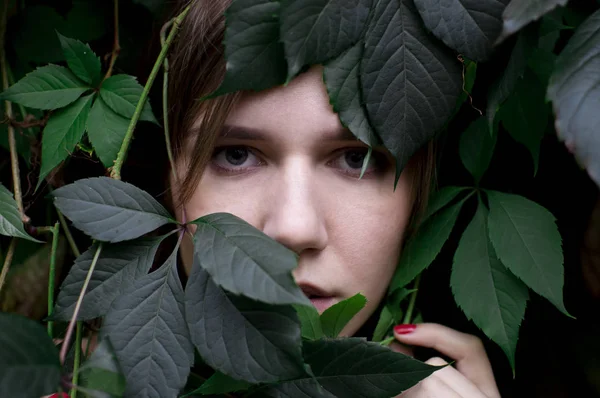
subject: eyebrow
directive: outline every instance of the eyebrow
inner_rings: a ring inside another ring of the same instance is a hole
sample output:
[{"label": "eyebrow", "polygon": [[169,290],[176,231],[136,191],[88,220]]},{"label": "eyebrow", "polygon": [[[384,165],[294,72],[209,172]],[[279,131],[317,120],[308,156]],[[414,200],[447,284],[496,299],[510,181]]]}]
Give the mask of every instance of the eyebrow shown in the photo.
[{"label": "eyebrow", "polygon": [[[223,128],[218,138],[224,138],[244,140],[248,140],[265,141],[269,139],[269,135],[265,131],[258,129],[232,125],[225,125]],[[341,128],[331,131],[325,131],[323,138],[324,141],[358,141],[357,137],[353,135],[351,131],[346,128],[340,127]]]}]

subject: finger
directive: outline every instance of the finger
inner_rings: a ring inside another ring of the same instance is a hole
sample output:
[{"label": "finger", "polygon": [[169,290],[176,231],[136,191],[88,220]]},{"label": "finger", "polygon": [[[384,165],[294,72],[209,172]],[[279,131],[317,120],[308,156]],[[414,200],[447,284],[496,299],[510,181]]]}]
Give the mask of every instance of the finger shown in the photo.
[{"label": "finger", "polygon": [[486,396],[494,398],[499,396],[491,366],[481,340],[474,336],[457,331],[442,325],[431,323],[423,323],[418,325],[400,325],[394,328],[394,336],[402,343],[432,348],[445,355],[455,360],[457,369],[483,392]]},{"label": "finger", "polygon": [[412,349],[412,348],[409,347],[404,345],[397,342],[392,342],[389,346],[392,350],[393,351],[401,353],[408,356],[414,357],[414,353]]},{"label": "finger", "polygon": [[[477,398],[487,398],[480,389],[475,386],[475,385],[456,369],[451,366],[445,366],[443,369],[437,370],[434,374],[448,385],[462,397]],[[426,361],[427,364],[434,366],[440,366],[449,365],[446,361],[438,357],[434,357]]]},{"label": "finger", "polygon": [[455,391],[447,384],[442,380],[433,374],[397,397],[400,398],[464,398]]}]

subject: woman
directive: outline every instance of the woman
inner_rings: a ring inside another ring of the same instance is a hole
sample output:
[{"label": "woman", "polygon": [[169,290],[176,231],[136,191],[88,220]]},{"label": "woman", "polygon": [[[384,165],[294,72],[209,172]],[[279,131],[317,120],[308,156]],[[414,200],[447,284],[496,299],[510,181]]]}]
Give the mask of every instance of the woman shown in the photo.
[{"label": "woman", "polygon": [[[425,204],[433,167],[431,145],[412,158],[394,191],[395,168],[390,154],[382,148],[375,148],[364,178],[358,179],[367,148],[343,127],[332,109],[322,78],[322,67],[315,66],[292,81],[289,85],[255,93],[236,93],[205,101],[196,100],[215,90],[220,84],[225,67],[221,44],[224,31],[223,13],[230,2],[207,0],[195,2],[183,25],[170,57],[169,116],[176,169],[170,179],[172,208],[181,220],[190,220],[213,212],[229,212],[242,218],[299,255],[299,265],[294,274],[296,281],[320,312],[339,301],[362,291],[369,303],[343,330],[342,335],[352,336],[373,313],[383,298],[395,269],[402,244]],[[481,343],[477,338],[436,324],[397,325],[394,334],[398,342],[391,348],[410,354],[405,345],[430,347],[455,360],[456,368],[447,366],[400,396],[407,398],[432,397],[495,398],[499,395],[488,359]],[[192,263],[192,241],[187,237],[182,243],[182,262],[189,273]],[[445,363],[441,358],[432,358],[427,362],[436,365]]]}]

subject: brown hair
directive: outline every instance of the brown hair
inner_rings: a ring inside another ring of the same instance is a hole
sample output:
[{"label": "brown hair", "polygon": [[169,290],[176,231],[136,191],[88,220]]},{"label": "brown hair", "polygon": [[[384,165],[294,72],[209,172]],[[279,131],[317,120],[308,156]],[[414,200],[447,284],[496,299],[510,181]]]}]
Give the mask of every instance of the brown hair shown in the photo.
[{"label": "brown hair", "polygon": [[[203,170],[210,160],[216,139],[222,129],[228,114],[233,109],[240,97],[240,93],[230,94],[203,101],[197,99],[209,94],[217,88],[224,77],[225,65],[222,43],[225,30],[224,13],[232,0],[196,0],[180,28],[179,34],[173,45],[169,60],[170,64],[168,101],[170,105],[169,114],[169,123],[172,146],[175,161],[182,158],[184,150],[188,145],[193,147],[194,156],[186,166],[187,170],[180,182],[171,207],[176,208],[188,201],[198,184]],[[414,201],[408,234],[417,226],[427,202],[435,168],[434,142],[430,142],[415,154],[407,167],[411,169],[414,181]],[[201,133],[190,137],[189,133],[194,126],[199,114],[203,116]]]}]

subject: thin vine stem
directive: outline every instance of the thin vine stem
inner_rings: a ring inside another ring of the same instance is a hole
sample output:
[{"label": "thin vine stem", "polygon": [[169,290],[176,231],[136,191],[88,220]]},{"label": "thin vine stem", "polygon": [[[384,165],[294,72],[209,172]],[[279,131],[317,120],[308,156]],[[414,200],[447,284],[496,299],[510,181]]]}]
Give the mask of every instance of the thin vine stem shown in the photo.
[{"label": "thin vine stem", "polygon": [[[10,122],[7,126],[8,133],[9,153],[10,151],[12,178],[13,180],[13,191],[18,210],[21,218],[24,223],[30,221],[25,215],[23,205],[20,177],[20,171],[18,161],[18,156],[16,148],[15,129]],[[8,68],[8,63],[6,58],[5,45],[5,38],[9,0],[5,0],[0,25],[0,44],[2,47],[0,50],[0,66],[2,78],[3,91],[9,87]],[[13,120],[13,113],[12,104],[8,99],[5,103],[5,113],[8,120]]]},{"label": "thin vine stem", "polygon": [[[50,265],[48,283],[48,312],[49,316],[52,312],[54,307],[54,299],[56,271],[56,258],[59,236],[59,222],[57,221],[51,229],[52,236],[52,240],[50,260]],[[53,321],[48,321],[47,326],[48,333],[51,338],[53,337]]]},{"label": "thin vine stem", "polygon": [[71,249],[75,257],[79,257],[81,254],[76,244],[63,214],[57,209],[57,215],[59,219],[61,225]]},{"label": "thin vine stem", "polygon": [[1,292],[12,261],[13,256],[16,246],[17,242],[17,238],[13,237],[9,245],[5,258],[2,269],[0,273],[0,292]]},{"label": "thin vine stem", "polygon": [[419,287],[421,278],[420,274],[415,280],[414,286],[413,287],[414,291],[411,295],[408,307],[403,320],[403,324],[407,324],[411,323],[412,318],[415,305]]},{"label": "thin vine stem", "polygon": [[[174,178],[177,178],[177,175],[171,146],[168,116],[168,90],[169,68],[169,64],[168,57],[165,57],[163,64],[163,68],[164,72],[163,77],[163,120],[165,140],[167,153],[170,165]],[[165,48],[166,42],[166,31],[173,26],[173,20],[169,20],[162,28],[160,33],[161,47]]]},{"label": "thin vine stem", "polygon": [[113,71],[114,66],[120,52],[121,48],[120,49],[119,32],[119,5],[118,0],[114,0],[114,36],[113,47],[109,64],[108,68],[103,80],[105,80],[111,76]]},{"label": "thin vine stem", "polygon": [[118,180],[121,180],[121,169],[125,160],[129,146],[133,136],[133,132],[142,112],[144,106],[148,97],[149,93],[158,73],[162,66],[169,48],[175,37],[181,23],[191,8],[191,3],[177,16],[173,20],[173,25],[149,76],[141,95],[125,136],[111,172],[111,177]]},{"label": "thin vine stem", "polygon": [[[72,384],[77,387],[78,382],[78,378],[79,368],[81,360],[81,355],[82,333],[83,325],[81,321],[78,321],[76,327],[75,350],[73,372]],[[70,398],[76,398],[77,394],[76,388],[72,388],[70,391]]]},{"label": "thin vine stem", "polygon": [[102,250],[102,243],[99,243],[98,245],[91,264],[86,276],[85,280],[76,304],[75,309],[70,322],[68,326],[67,330],[60,353],[60,357],[61,363],[64,363],[66,356],[70,339],[73,333],[79,311],[82,304],[83,298],[87,289],[100,254]]}]

